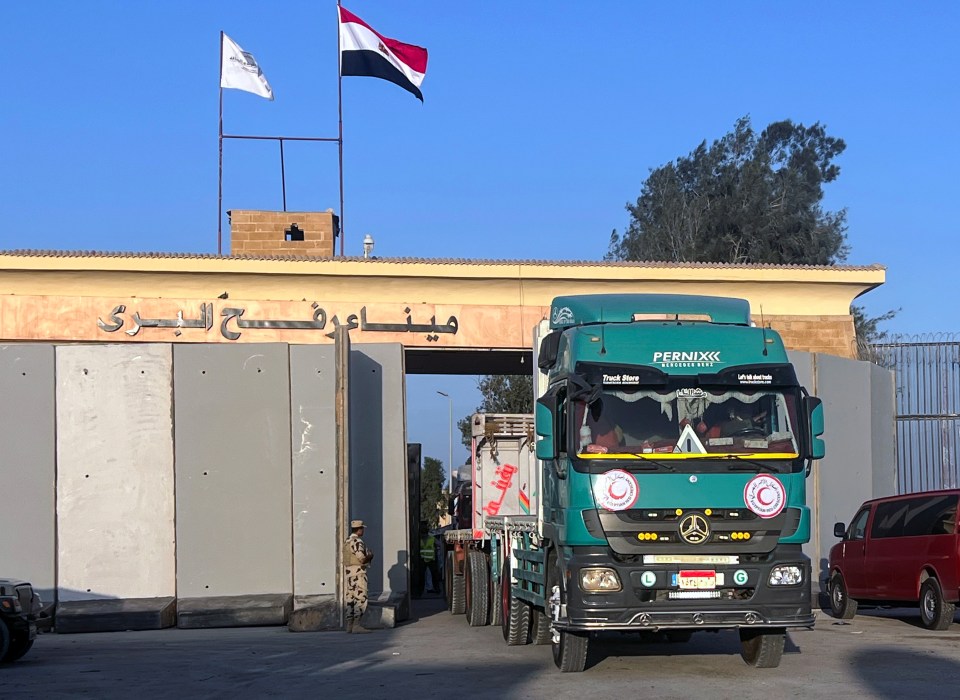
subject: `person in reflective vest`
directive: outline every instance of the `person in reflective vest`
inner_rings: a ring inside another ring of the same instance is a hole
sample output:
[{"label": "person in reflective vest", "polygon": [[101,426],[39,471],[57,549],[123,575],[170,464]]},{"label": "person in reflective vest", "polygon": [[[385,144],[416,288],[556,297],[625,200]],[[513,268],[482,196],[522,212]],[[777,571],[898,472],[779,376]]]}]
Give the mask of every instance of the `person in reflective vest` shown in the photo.
[{"label": "person in reflective vest", "polygon": [[435,543],[435,537],[429,534],[429,527],[426,521],[420,522],[420,533],[419,554],[422,567],[421,570],[421,578],[424,588],[426,587],[426,572],[430,571],[431,583],[430,592],[437,594],[440,593],[440,575],[437,561]]}]

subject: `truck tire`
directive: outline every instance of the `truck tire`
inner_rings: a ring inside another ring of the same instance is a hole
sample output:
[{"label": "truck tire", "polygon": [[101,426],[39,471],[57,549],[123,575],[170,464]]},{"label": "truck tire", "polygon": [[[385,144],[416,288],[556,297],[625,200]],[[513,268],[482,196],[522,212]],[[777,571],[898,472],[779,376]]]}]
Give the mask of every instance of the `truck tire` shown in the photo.
[{"label": "truck tire", "polygon": [[830,580],[829,591],[830,609],[831,615],[837,618],[846,620],[851,619],[855,616],[858,606],[857,601],[849,597],[848,590],[842,575],[839,571],[835,571]]},{"label": "truck tire", "polygon": [[11,636],[5,620],[0,619],[0,663],[6,656],[10,647],[10,640]]},{"label": "truck tire", "polygon": [[556,666],[563,672],[581,672],[585,669],[589,648],[589,637],[587,632],[573,632],[561,630],[558,635],[558,641],[553,644],[553,655]]},{"label": "truck tire", "polygon": [[740,628],[739,632],[741,643],[741,656],[748,665],[758,668],[775,668],[779,666],[785,643],[785,629],[781,628],[767,629],[760,629]]},{"label": "truck tire", "polygon": [[[582,672],[586,667],[589,650],[589,632],[573,632],[565,630],[560,630],[551,635],[552,654],[555,664],[560,671],[566,673],[571,672],[575,673]],[[562,584],[563,578],[555,551],[551,550],[548,559],[547,599],[549,600],[556,585],[560,591],[560,602],[565,603],[565,594]]]},{"label": "truck tire", "polygon": [[[34,643],[24,632],[19,634],[12,634],[10,639],[9,646],[4,656],[0,658],[4,662],[13,662],[18,660],[24,656],[32,647]],[[0,626],[6,627],[1,622]]]},{"label": "truck tire", "polygon": [[469,550],[467,557],[465,572],[465,613],[470,626],[485,626],[488,620],[489,612],[489,582],[487,558],[483,552],[475,550]]},{"label": "truck tire", "polygon": [[452,551],[447,553],[447,558],[445,568],[447,607],[451,613],[456,615],[463,614],[465,610],[465,588],[463,575],[455,574],[454,557],[454,552]]},{"label": "truck tire", "polygon": [[920,588],[920,610],[921,622],[924,627],[931,630],[946,630],[954,620],[955,604],[945,601],[937,579],[930,577],[923,581]]},{"label": "truck tire", "polygon": [[511,593],[511,581],[508,563],[505,563],[502,570],[501,581],[502,621],[501,629],[504,639],[508,646],[514,646],[527,644],[529,639],[530,617],[530,606],[524,601],[514,598]]},{"label": "truck tire", "polygon": [[503,621],[501,592],[500,583],[492,580],[490,588],[490,610],[489,625],[500,627]]},{"label": "truck tire", "polygon": [[453,578],[451,552],[447,552],[444,558],[443,566],[444,566],[443,576],[444,582],[444,596],[448,611],[452,611],[451,603],[452,597],[452,576]]},{"label": "truck tire", "polygon": [[548,612],[536,607],[532,607],[532,613],[531,630],[530,635],[532,643],[539,645],[551,644],[552,639],[551,620]]}]

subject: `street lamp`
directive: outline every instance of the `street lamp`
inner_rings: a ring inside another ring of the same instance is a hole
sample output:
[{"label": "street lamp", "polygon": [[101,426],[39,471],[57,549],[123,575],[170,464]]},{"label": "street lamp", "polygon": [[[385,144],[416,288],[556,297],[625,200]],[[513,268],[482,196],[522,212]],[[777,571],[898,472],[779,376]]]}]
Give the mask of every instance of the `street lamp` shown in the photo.
[{"label": "street lamp", "polygon": [[453,466],[452,462],[453,442],[453,403],[452,398],[447,393],[440,391],[436,391],[436,393],[448,399],[449,405],[449,442],[448,465],[450,480],[449,492],[452,497],[453,491]]}]

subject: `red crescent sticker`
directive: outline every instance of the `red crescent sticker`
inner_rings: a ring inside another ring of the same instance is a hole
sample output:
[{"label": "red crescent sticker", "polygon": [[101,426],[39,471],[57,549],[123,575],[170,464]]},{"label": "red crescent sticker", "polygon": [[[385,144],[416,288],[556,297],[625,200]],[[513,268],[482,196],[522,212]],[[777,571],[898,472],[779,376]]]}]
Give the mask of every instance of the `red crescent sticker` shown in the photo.
[{"label": "red crescent sticker", "polygon": [[618,511],[632,508],[638,499],[639,493],[639,485],[635,476],[630,472],[619,469],[614,469],[597,476],[594,486],[594,496],[598,507],[611,511]]},{"label": "red crescent sticker", "polygon": [[616,485],[616,481],[609,486],[608,492],[611,497],[616,500],[622,499],[627,493],[628,489],[626,484],[622,484],[624,489],[619,494],[614,492],[614,486]]},{"label": "red crescent sticker", "polygon": [[749,480],[744,489],[744,503],[750,511],[762,518],[773,518],[780,514],[786,505],[787,495],[783,484],[776,477],[762,473]]}]

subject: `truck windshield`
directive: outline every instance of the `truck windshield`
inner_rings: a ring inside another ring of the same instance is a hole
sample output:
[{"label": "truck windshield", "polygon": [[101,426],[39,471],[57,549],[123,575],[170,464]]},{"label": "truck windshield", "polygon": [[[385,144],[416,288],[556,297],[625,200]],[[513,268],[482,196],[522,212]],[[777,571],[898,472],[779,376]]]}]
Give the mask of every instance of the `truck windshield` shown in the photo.
[{"label": "truck windshield", "polygon": [[608,459],[615,457],[664,460],[692,459],[723,460],[725,470],[733,460],[795,460],[799,457],[797,419],[798,389],[776,387],[738,387],[715,388],[604,388],[599,398],[588,405],[582,401],[574,402],[572,438],[577,441],[576,454],[582,459]]}]

